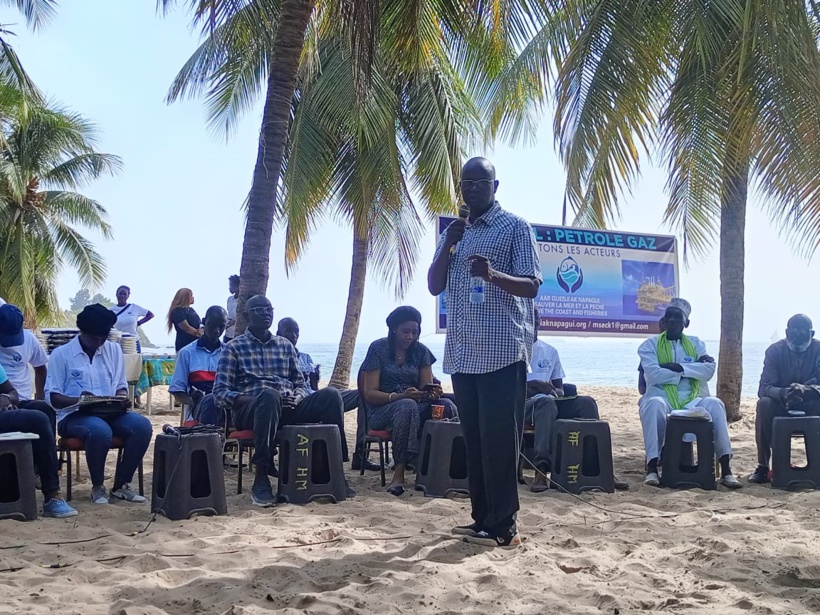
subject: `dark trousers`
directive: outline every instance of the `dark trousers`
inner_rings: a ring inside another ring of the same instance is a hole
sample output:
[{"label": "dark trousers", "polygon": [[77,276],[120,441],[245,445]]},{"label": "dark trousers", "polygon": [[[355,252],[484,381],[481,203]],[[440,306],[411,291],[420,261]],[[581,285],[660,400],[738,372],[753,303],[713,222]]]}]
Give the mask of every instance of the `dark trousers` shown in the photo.
[{"label": "dark trousers", "polygon": [[[787,409],[782,402],[769,398],[760,398],[757,403],[756,412],[755,431],[759,465],[764,466],[768,468],[771,457],[771,453],[774,417],[787,416]],[[808,416],[820,416],[820,403],[803,403],[793,409],[803,411]]]},{"label": "dark trousers", "polygon": [[223,426],[225,425],[225,412],[217,406],[215,399],[212,394],[206,394],[194,407],[191,414],[193,419],[199,421],[201,424]]},{"label": "dark trousers", "polygon": [[78,438],[84,442],[87,463],[93,486],[101,486],[104,482],[105,463],[114,436],[123,439],[125,443],[121,461],[112,486],[116,489],[131,481],[151,442],[153,431],[150,421],[143,415],[133,412],[127,412],[119,416],[103,417],[74,412],[65,417],[58,426],[60,437]]},{"label": "dark trousers", "polygon": [[531,423],[534,428],[534,457],[533,462],[540,471],[545,473],[551,471],[552,439],[556,421],[560,419],[599,419],[598,407],[594,399],[588,396],[579,396],[574,399],[558,401],[549,396],[540,394],[526,400],[525,407],[524,421],[518,420],[516,424],[520,427],[524,424]]},{"label": "dark trousers", "polygon": [[22,410],[0,410],[0,433],[5,433],[18,431],[37,434],[39,439],[31,440],[34,465],[40,475],[43,493],[50,496],[59,492],[58,465],[55,439],[52,427],[45,413],[34,410]]},{"label": "dark trousers", "polygon": [[56,412],[47,402],[40,400],[20,400],[20,403],[16,406],[20,409],[35,410],[42,412],[47,416],[52,427],[52,433],[56,435]]},{"label": "dark trousers", "polygon": [[526,363],[521,361],[487,374],[453,374],[452,381],[466,447],[473,520],[483,529],[503,536],[514,524],[519,506],[517,486],[517,466],[520,438],[515,417],[523,416],[526,388]]},{"label": "dark trousers", "polygon": [[348,462],[348,449],[344,429],[344,407],[342,397],[337,389],[326,388],[309,395],[294,408],[284,409],[282,403],[282,398],[278,391],[271,389],[265,390],[248,403],[233,407],[233,424],[237,429],[254,431],[254,454],[251,462],[261,469],[266,469],[271,466],[276,432],[280,425],[323,424],[334,424],[339,428],[343,460]]}]

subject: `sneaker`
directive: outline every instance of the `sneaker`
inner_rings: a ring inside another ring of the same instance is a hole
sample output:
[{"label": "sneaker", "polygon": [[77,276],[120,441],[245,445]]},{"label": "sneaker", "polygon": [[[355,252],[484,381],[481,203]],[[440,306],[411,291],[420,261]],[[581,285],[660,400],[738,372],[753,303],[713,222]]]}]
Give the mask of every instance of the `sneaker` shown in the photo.
[{"label": "sneaker", "polygon": [[480,526],[475,522],[469,525],[455,526],[452,530],[452,534],[456,535],[467,536],[476,536],[481,530]]},{"label": "sneaker", "polygon": [[78,512],[73,508],[63,499],[52,498],[44,502],[42,513],[43,517],[62,518],[77,516]]},{"label": "sneaker", "polygon": [[147,499],[131,488],[129,484],[125,484],[118,489],[112,491],[110,495],[114,498],[124,500],[133,503],[143,503],[147,501]]},{"label": "sneaker", "polygon": [[504,536],[492,534],[486,531],[480,531],[473,536],[464,536],[463,541],[469,543],[488,547],[509,548],[515,548],[521,545],[521,539],[518,530],[514,528]]},{"label": "sneaker", "polygon": [[659,475],[655,472],[649,472],[646,476],[644,483],[646,486],[659,487],[660,485],[660,479]]},{"label": "sneaker", "polygon": [[109,499],[106,490],[104,486],[93,486],[91,492],[91,500],[93,504],[99,504],[101,505],[109,503]]},{"label": "sneaker", "polygon": [[754,473],[749,476],[748,479],[749,482],[755,484],[766,484],[770,482],[769,473],[769,469],[764,466],[758,466]]},{"label": "sneaker", "polygon": [[726,487],[732,489],[738,489],[742,488],[742,484],[735,476],[731,474],[726,474],[721,480],[721,484]]},{"label": "sneaker", "polygon": [[262,507],[270,507],[275,506],[276,502],[270,482],[264,480],[254,481],[251,493],[251,499],[253,504]]}]

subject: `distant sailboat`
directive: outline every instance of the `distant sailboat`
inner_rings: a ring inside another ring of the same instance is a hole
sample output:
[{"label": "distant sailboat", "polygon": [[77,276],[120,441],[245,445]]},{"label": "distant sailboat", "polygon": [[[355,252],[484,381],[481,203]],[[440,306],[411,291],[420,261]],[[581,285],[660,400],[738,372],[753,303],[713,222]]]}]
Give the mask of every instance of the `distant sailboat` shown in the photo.
[{"label": "distant sailboat", "polygon": [[774,343],[780,340],[780,335],[779,337],[778,333],[776,329],[772,334],[770,338],[770,340],[773,344]]}]

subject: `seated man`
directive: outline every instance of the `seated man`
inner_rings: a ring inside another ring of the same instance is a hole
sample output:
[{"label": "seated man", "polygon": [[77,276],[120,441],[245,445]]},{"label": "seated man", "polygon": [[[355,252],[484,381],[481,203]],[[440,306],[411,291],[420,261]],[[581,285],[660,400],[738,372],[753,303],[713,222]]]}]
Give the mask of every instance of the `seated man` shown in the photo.
[{"label": "seated man", "polygon": [[46,517],[62,518],[76,516],[77,512],[61,498],[58,473],[58,462],[54,435],[50,422],[45,413],[34,410],[20,409],[16,407],[19,402],[18,394],[7,377],[3,368],[0,364],[0,433],[20,432],[37,434],[38,439],[31,441],[34,465],[40,477],[44,499],[42,514]]},{"label": "seated man", "polygon": [[773,424],[775,416],[786,416],[789,410],[803,411],[806,415],[820,416],[820,360],[820,341],[814,339],[813,323],[806,315],[798,314],[789,319],[786,331],[786,338],[771,345],[766,351],[759,389],[759,399],[757,403],[755,428],[758,459],[758,467],[749,478],[749,482],[761,484],[769,482],[769,463],[771,455]]},{"label": "seated man", "polygon": [[120,397],[125,411],[130,406],[123,357],[120,345],[106,341],[110,331],[116,321],[116,315],[101,304],[93,304],[85,307],[77,317],[77,326],[81,332],[74,339],[52,352],[45,389],[51,405],[58,410],[58,434],[63,438],[76,438],[83,441],[92,484],[91,501],[96,504],[108,504],[109,497],[104,486],[105,462],[114,436],[124,440],[125,445],[110,497],[136,503],[146,502],[145,498],[132,489],[129,484],[152,439],[152,427],[146,416],[127,411],[116,415],[99,416],[79,411],[78,404],[82,395]]},{"label": "seated man", "polygon": [[[297,344],[300,333],[299,324],[293,318],[284,318],[278,322],[277,334],[291,342],[296,350],[301,370],[306,381],[306,391],[310,394],[317,392],[320,378],[320,366],[315,364],[311,356],[298,350]],[[360,470],[364,436],[364,425],[363,416],[357,425],[356,444],[352,465],[352,470]],[[345,390],[341,392],[345,413],[359,407],[359,395],[358,390]],[[365,469],[379,471],[381,466],[368,460],[365,463]]]},{"label": "seated man", "polygon": [[[335,389],[327,388],[308,395],[296,351],[288,340],[271,334],[269,329],[273,321],[273,308],[265,296],[254,296],[246,302],[248,329],[223,347],[213,391],[218,407],[230,412],[235,428],[254,431],[254,452],[252,460],[256,473],[252,491],[253,504],[264,507],[275,505],[275,501],[268,473],[272,465],[275,433],[280,425],[321,423],[338,425],[344,461],[348,459],[344,427],[344,412],[341,394]],[[348,497],[356,495],[348,488]]]},{"label": "seated man", "polygon": [[220,306],[212,306],[207,311],[203,321],[204,331],[202,337],[182,348],[177,354],[174,373],[168,390],[177,401],[189,407],[185,420],[195,420],[207,425],[225,425],[224,414],[217,406],[212,393],[217,370],[223,347],[220,337],[225,330],[228,319],[227,311]]},{"label": "seated man", "polygon": [[638,352],[646,381],[647,391],[640,401],[639,410],[645,445],[647,464],[645,485],[659,486],[658,463],[665,436],[667,418],[673,410],[692,410],[696,408],[705,411],[710,416],[714,430],[715,449],[720,461],[723,486],[736,489],[743,485],[732,475],[730,464],[732,452],[725,409],[722,400],[709,396],[705,383],[713,377],[716,369],[714,359],[707,354],[705,344],[697,338],[684,335],[682,330],[689,326],[690,304],[683,299],[674,298],[663,316],[665,332],[642,343]]},{"label": "seated man", "polygon": [[[49,419],[53,432],[56,432],[56,412],[45,401],[44,387],[46,379],[48,358],[40,343],[32,332],[23,328],[24,319],[22,311],[16,306],[11,304],[0,305],[0,362],[8,378],[20,397],[18,408],[42,411]],[[34,372],[34,386],[33,388],[29,370],[30,366]]]},{"label": "seated man", "polygon": [[[531,491],[537,493],[549,490],[547,475],[551,472],[551,445],[556,420],[578,418],[599,419],[598,407],[594,399],[588,396],[578,396],[573,399],[562,400],[556,399],[564,397],[563,382],[564,374],[557,350],[553,347],[537,337],[538,332],[536,328],[536,339],[534,343],[531,362],[532,372],[527,375],[527,399],[525,403],[525,424],[530,423],[534,426],[534,464],[538,470],[530,487]],[[535,322],[540,323],[540,316],[536,308],[535,313]],[[617,481],[619,488],[628,488],[627,484]]]}]

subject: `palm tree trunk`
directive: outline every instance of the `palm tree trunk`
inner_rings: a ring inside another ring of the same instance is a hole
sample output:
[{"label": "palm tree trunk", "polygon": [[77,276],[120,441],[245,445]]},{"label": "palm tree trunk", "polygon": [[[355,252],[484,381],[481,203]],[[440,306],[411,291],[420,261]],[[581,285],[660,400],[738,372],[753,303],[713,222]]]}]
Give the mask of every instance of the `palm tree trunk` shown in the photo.
[{"label": "palm tree trunk", "polygon": [[734,170],[724,178],[721,202],[720,251],[721,331],[718,370],[717,395],[725,404],[729,422],[741,419],[740,408],[743,370],[742,361],[742,345],[744,316],[745,230],[747,202],[749,161],[748,157],[743,163],[726,167]]},{"label": "palm tree trunk", "polygon": [[353,254],[347,305],[343,329],[336,361],[331,379],[330,386],[341,389],[347,389],[350,385],[350,376],[363,302],[367,269],[368,245],[367,237],[362,235],[354,229]]},{"label": "palm tree trunk", "polygon": [[247,204],[247,216],[240,270],[240,289],[237,310],[237,331],[243,331],[246,325],[244,304],[247,299],[258,294],[265,294],[269,277],[269,261],[273,222],[277,207],[276,200],[288,131],[292,99],[309,19],[314,8],[315,0],[283,0],[269,64],[268,84],[260,132],[258,154]]}]

